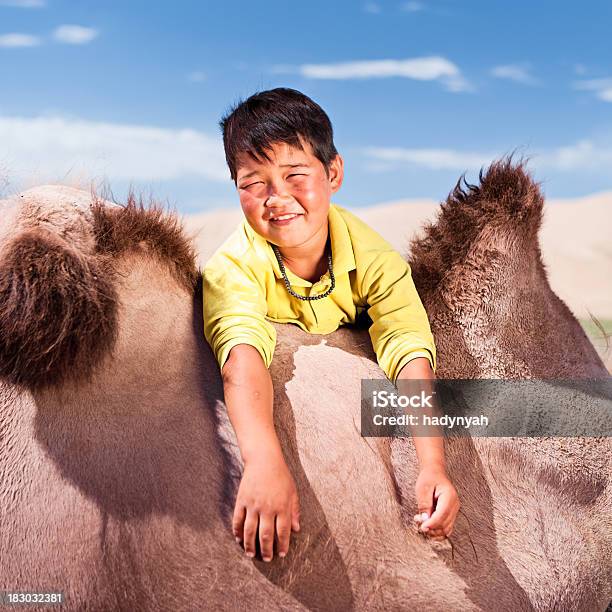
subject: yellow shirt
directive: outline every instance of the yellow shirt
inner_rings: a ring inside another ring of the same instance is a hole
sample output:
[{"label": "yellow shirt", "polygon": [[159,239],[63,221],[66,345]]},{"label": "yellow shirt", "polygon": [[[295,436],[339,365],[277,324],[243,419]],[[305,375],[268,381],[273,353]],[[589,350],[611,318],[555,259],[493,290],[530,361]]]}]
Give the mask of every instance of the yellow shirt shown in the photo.
[{"label": "yellow shirt", "polygon": [[[329,334],[345,323],[353,323],[365,309],[372,321],[369,332],[379,365],[393,383],[403,366],[415,357],[427,357],[434,372],[436,365],[436,350],[427,315],[413,282],[409,265],[380,235],[351,213],[331,203],[328,216],[333,268],[337,286],[330,295],[320,300],[303,301],[293,297],[287,292],[277,260],[269,243],[255,232],[245,220],[213,255],[203,269],[203,298],[204,332],[220,366],[224,365],[231,348],[239,344],[253,345],[259,352],[268,368],[271,362],[276,342],[275,330],[269,321],[296,324],[309,333]],[[308,296],[325,292],[330,285],[329,271],[313,284],[285,269],[294,292]]]}]

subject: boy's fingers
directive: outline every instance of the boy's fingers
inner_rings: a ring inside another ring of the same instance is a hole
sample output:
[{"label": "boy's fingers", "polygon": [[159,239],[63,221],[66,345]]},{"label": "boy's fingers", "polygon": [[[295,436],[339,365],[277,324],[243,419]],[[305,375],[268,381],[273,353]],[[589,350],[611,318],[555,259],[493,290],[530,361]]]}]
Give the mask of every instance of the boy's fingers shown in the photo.
[{"label": "boy's fingers", "polygon": [[291,523],[291,527],[294,532],[299,532],[300,528],[300,514],[299,503],[296,496],[292,504]]},{"label": "boy's fingers", "polygon": [[435,538],[446,537],[445,530],[444,528],[429,528],[424,530],[419,528],[419,532],[423,535],[428,537]]},{"label": "boy's fingers", "polygon": [[251,509],[247,509],[246,518],[245,523],[244,521],[243,536],[244,547],[246,554],[250,557],[255,557],[256,548],[255,544],[258,524],[259,520],[259,513],[256,511]]},{"label": "boy's fingers", "polygon": [[271,561],[273,557],[274,531],[275,527],[275,516],[270,514],[261,514],[259,521],[259,540],[262,559],[265,561]]},{"label": "boy's fingers", "polygon": [[442,526],[436,527],[437,526],[426,528],[425,530],[421,530],[428,535],[436,535],[440,534],[448,537],[452,534],[454,527],[454,518],[447,517],[443,522]]},{"label": "boy's fingers", "polygon": [[427,528],[431,529],[440,528],[446,523],[450,513],[449,503],[450,504],[449,495],[444,492],[438,495],[436,508],[431,517],[422,524],[420,528]]},{"label": "boy's fingers", "polygon": [[246,514],[246,508],[242,505],[237,503],[235,506],[232,521],[232,530],[237,542],[241,542],[243,539],[243,527]]},{"label": "boy's fingers", "polygon": [[428,486],[423,488],[416,491],[418,512],[421,515],[425,513],[430,516],[431,516],[433,509],[434,497],[433,499],[434,490],[434,486]]},{"label": "boy's fingers", "polygon": [[425,520],[421,525],[421,530],[429,530],[438,529],[442,528],[446,520],[446,509],[439,504],[434,512],[429,519]]},{"label": "boy's fingers", "polygon": [[276,520],[276,529],[278,541],[278,551],[279,557],[284,557],[288,552],[290,541],[291,528],[290,527],[290,517],[288,513],[282,513],[277,515]]}]

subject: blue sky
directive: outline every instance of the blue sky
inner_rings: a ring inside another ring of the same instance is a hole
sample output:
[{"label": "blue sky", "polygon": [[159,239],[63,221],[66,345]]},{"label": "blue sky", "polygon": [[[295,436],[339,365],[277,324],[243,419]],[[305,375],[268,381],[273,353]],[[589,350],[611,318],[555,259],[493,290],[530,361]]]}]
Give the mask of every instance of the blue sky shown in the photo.
[{"label": "blue sky", "polygon": [[168,201],[184,212],[239,205],[224,162],[218,120],[232,103],[260,89],[284,86],[300,89],[322,105],[334,123],[336,145],[345,158],[346,181],[334,201],[355,207],[402,198],[444,198],[463,171],[473,180],[480,166],[512,150],[531,157],[530,166],[548,197],[574,197],[612,189],[612,44],[608,33],[612,19],[612,3],[506,2],[411,1],[335,2],[192,2],[0,0],[0,173],[9,176],[4,192],[49,180],[106,180],[120,198],[130,184]]}]

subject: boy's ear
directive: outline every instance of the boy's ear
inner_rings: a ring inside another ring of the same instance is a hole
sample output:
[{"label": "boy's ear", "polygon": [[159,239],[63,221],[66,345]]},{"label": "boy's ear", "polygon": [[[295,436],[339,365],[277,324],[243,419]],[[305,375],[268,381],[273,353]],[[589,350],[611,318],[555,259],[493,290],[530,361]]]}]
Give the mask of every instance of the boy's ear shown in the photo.
[{"label": "boy's ear", "polygon": [[328,174],[331,188],[333,193],[337,192],[340,188],[342,184],[344,175],[343,159],[339,153],[330,163]]}]

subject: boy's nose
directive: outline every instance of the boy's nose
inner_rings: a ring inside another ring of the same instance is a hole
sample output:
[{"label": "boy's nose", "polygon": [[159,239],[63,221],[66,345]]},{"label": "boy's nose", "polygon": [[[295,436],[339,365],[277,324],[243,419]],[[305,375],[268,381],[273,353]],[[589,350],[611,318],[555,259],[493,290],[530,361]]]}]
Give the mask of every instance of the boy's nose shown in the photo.
[{"label": "boy's nose", "polygon": [[292,199],[290,195],[286,193],[270,192],[264,204],[265,207],[270,208],[281,207],[285,206],[290,203]]}]

